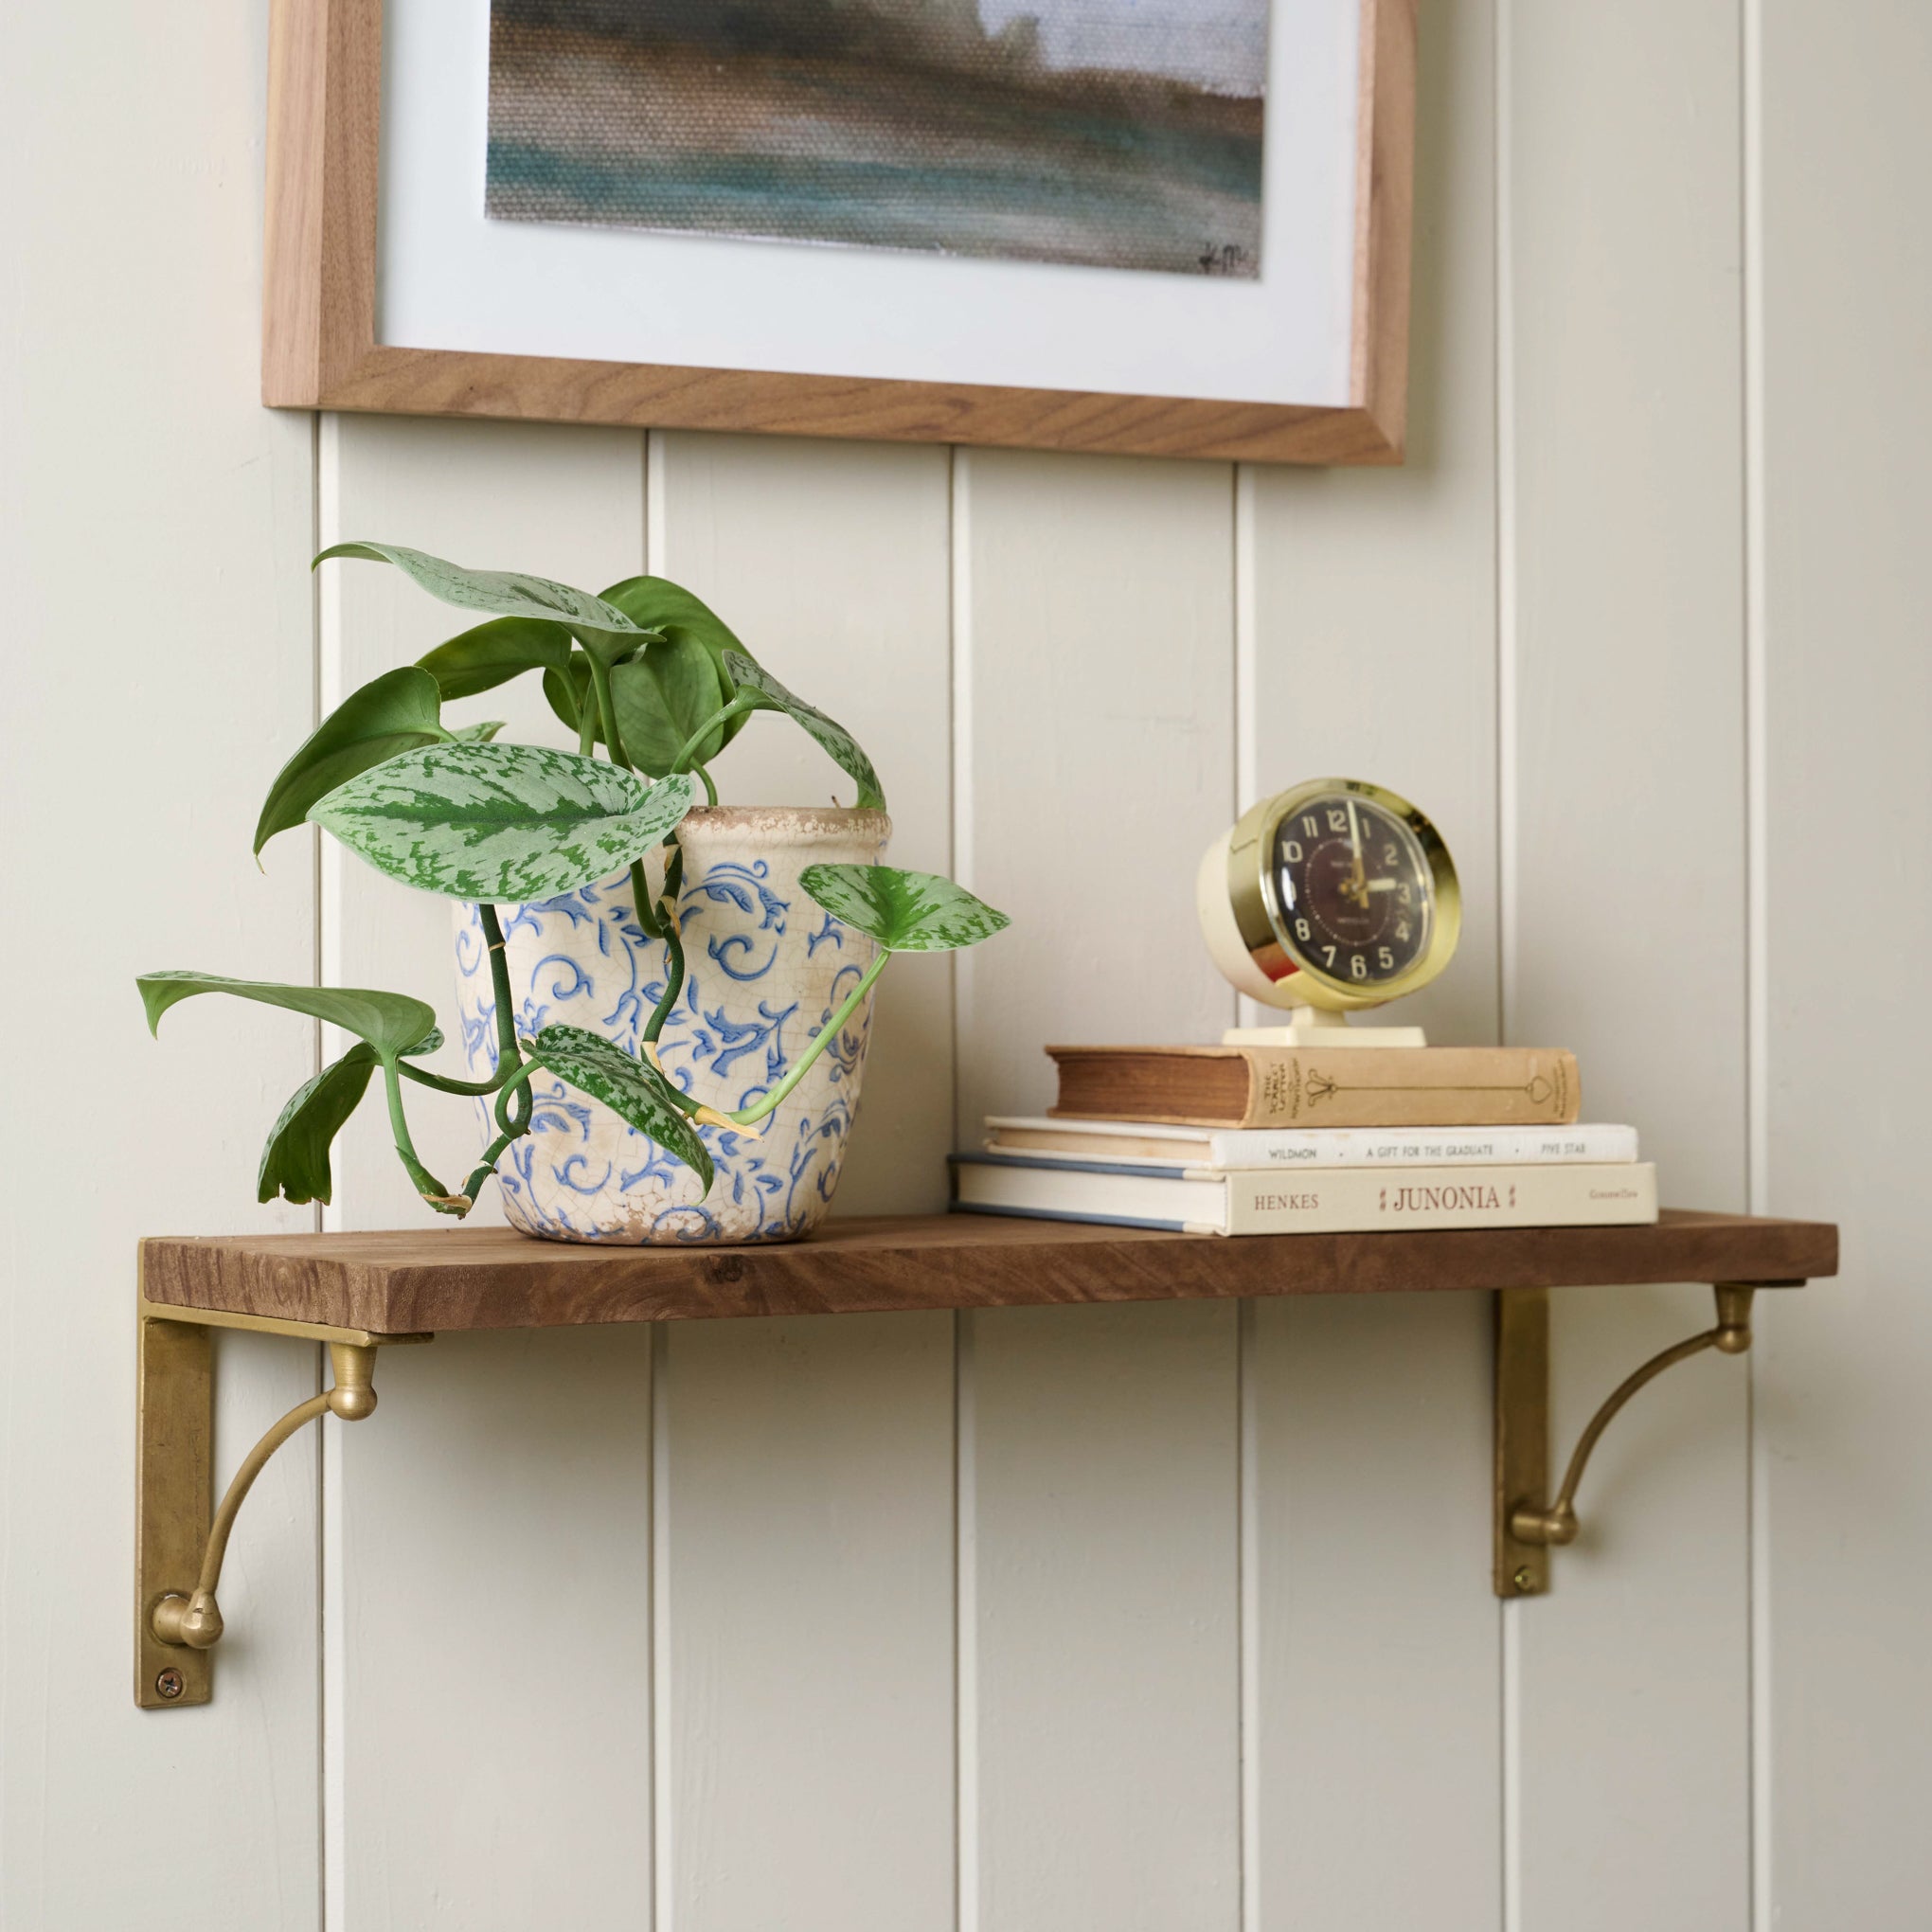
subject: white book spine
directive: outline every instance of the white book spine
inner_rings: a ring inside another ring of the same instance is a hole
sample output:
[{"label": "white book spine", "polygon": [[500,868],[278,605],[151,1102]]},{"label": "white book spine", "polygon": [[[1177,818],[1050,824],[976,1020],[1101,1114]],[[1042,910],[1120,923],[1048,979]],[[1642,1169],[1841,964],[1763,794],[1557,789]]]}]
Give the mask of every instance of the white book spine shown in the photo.
[{"label": "white book spine", "polygon": [[1636,1161],[1638,1149],[1635,1128],[1611,1124],[1564,1127],[1424,1129],[1334,1129],[1317,1132],[1282,1132],[1249,1129],[1212,1133],[1210,1165],[1226,1170],[1306,1167],[1362,1168],[1564,1163],[1608,1164]]},{"label": "white book spine", "polygon": [[1254,1171],[1225,1174],[1227,1234],[1354,1231],[1388,1228],[1438,1229],[1638,1224],[1656,1220],[1655,1167],[1648,1163],[1495,1167],[1481,1171],[1369,1172],[1359,1169],[1325,1169],[1292,1177]]},{"label": "white book spine", "polygon": [[[987,1122],[991,1151],[1046,1158],[1159,1160],[1166,1146],[1174,1146],[1173,1164],[1226,1170],[1626,1163],[1638,1159],[1638,1139],[1634,1126],[1590,1123],[1570,1126],[1287,1130],[1169,1130],[1142,1123],[1110,1123],[993,1117]],[[1132,1156],[1111,1152],[1115,1144],[1136,1147]]]}]

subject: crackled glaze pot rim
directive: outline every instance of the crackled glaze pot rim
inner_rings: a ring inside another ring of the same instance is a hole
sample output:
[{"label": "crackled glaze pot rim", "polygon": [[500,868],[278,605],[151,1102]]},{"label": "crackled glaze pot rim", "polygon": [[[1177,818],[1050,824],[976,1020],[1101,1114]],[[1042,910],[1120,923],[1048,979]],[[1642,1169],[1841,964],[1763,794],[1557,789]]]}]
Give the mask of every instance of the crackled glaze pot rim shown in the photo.
[{"label": "crackled glaze pot rim", "polygon": [[875,825],[881,841],[889,839],[892,827],[888,813],[879,808],[779,805],[776,806],[722,805],[694,807],[680,823],[676,832],[681,842],[689,834],[758,841],[789,847],[846,840],[868,833]]}]

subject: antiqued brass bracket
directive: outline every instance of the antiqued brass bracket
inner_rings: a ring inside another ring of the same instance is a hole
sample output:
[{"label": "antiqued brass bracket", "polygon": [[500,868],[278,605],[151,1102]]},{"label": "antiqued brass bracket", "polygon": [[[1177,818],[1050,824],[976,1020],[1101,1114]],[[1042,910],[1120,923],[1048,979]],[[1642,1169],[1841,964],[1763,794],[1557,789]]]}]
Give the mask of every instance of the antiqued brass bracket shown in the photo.
[{"label": "antiqued brass bracket", "polygon": [[[216,1593],[232,1527],[250,1488],[277,1449],[307,1422],[330,1412],[348,1422],[366,1418],[377,1405],[372,1375],[379,1347],[432,1340],[429,1334],[389,1334],[152,1304],[139,1302],[135,1587],[135,1704],[161,1710],[211,1701],[213,1683],[211,1650],[224,1633]],[[239,1467],[218,1509],[211,1507],[214,1400],[212,1329],[220,1326],[274,1333],[329,1346],[334,1386],[293,1408],[264,1434]]]},{"label": "antiqued brass bracket", "polygon": [[1640,1389],[1672,1367],[1708,1350],[1741,1355],[1751,1346],[1750,1313],[1755,1288],[1801,1284],[1779,1282],[1752,1284],[1715,1283],[1716,1322],[1712,1328],[1659,1352],[1629,1375],[1601,1404],[1580,1437],[1556,1494],[1548,1503],[1549,1344],[1548,1290],[1540,1288],[1502,1289],[1497,1298],[1494,1517],[1494,1593],[1515,1599],[1546,1593],[1549,1586],[1549,1551],[1573,1541],[1580,1530],[1574,1500],[1591,1455],[1610,1422]]}]

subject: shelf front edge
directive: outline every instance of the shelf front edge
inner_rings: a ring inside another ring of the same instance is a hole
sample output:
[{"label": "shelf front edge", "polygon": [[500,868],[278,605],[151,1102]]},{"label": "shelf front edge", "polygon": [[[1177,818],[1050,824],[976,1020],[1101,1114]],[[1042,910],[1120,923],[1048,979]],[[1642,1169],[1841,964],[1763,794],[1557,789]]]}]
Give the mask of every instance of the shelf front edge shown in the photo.
[{"label": "shelf front edge", "polygon": [[1798,1281],[1836,1272],[1837,1233],[1830,1224],[1672,1212],[1655,1226],[1221,1238],[1072,1224],[948,1216],[835,1221],[803,1243],[728,1248],[589,1248],[531,1241],[504,1228],[321,1236],[154,1238],[143,1243],[143,1278],[150,1302],[395,1333],[729,1317],[1318,1294],[1417,1292],[1680,1281]]}]

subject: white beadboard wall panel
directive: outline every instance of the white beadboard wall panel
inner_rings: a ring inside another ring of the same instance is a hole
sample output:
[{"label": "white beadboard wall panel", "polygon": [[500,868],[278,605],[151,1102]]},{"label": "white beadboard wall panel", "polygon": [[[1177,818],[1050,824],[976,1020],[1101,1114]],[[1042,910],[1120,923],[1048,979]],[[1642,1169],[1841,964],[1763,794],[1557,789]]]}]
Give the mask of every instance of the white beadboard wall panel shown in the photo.
[{"label": "white beadboard wall panel", "polygon": [[1490,1587],[1486,1501],[1493,1451],[1489,1403],[1472,1398],[1491,1378],[1491,1297],[1477,1294],[1287,1299],[1255,1303],[1247,1386],[1252,1440],[1249,1542],[1257,1563],[1256,1715],[1246,1747],[1256,1769],[1249,1927],[1429,1928],[1429,1932],[1494,1932],[1500,1919],[1499,1612]]},{"label": "white beadboard wall panel", "polygon": [[[1257,1303],[1247,1385],[1253,1451],[1248,1535],[1255,1561],[1248,1922],[1253,1932],[1291,1926],[1493,1928],[1500,1916],[1499,1614],[1487,1583],[1493,1299],[1476,1295],[1360,1305]],[[1253,781],[1243,805],[1301,778],[1330,774],[1372,778],[1408,795],[1438,821],[1456,857],[1466,903],[1462,942],[1448,975],[1403,1010],[1443,1044],[1494,1042],[1498,1017],[1494,203],[1494,17],[1487,0],[1458,0],[1421,15],[1414,407],[1407,465],[1395,474],[1269,469],[1252,471],[1251,604]],[[1400,1817],[1401,1856],[1385,1851],[1388,1819]]]},{"label": "white beadboard wall panel", "polygon": [[[636,432],[548,425],[420,421],[374,415],[323,418],[321,516],[323,545],[365,539],[402,544],[477,567],[527,570],[594,590],[642,569],[644,551],[644,440]],[[426,1064],[461,1076],[456,1035],[450,905],[439,897],[396,886],[331,839],[322,852],[325,975],[331,982],[409,992],[436,1007],[453,1042]],[[320,565],[321,696],[327,709],[365,683],[470,627],[474,615],[434,599],[391,565],[342,559]],[[371,1100],[339,1143],[337,1226],[408,1226],[425,1212],[396,1158],[380,1100]],[[420,1157],[450,1188],[459,1187],[481,1149],[474,1113],[467,1101],[411,1088],[410,1123]],[[531,675],[451,707],[452,720],[508,719],[506,738],[575,748]],[[493,1187],[474,1210],[477,1223],[501,1219]]]},{"label": "white beadboard wall panel", "polygon": [[[1738,11],[1654,1],[1617,10],[1506,1],[1504,561],[1513,615],[1505,642],[1513,726],[1503,749],[1512,817],[1506,1024],[1510,1039],[1577,1048],[1588,1117],[1637,1123],[1671,1202],[1737,1208],[1744,1192],[1746,915],[1741,255],[1741,28]],[[1584,1537],[1556,1560],[1551,1596],[1511,1607],[1515,1823],[1511,1878],[1524,1932],[1743,1925],[1749,1893],[1747,1378],[1728,1362],[1700,1362],[1649,1390],[1607,1440],[1580,1497]],[[1597,1404],[1646,1353],[1710,1323],[1709,1294],[1688,1289],[1563,1297],[1554,1336],[1553,1455],[1564,1457]]]},{"label": "white beadboard wall panel", "polygon": [[652,1925],[651,1495],[652,1492],[652,1333],[638,1328],[444,1335],[431,1345],[383,1351],[375,1417],[329,1437],[330,1932],[461,1926],[464,1932],[522,1932],[547,1925],[643,1932]]},{"label": "white beadboard wall panel", "polygon": [[[695,589],[784,682],[848,724],[875,760],[894,825],[887,863],[944,874],[951,873],[949,453],[942,448],[659,433],[653,438],[652,569]],[[927,1212],[943,1205],[952,1132],[952,966],[944,957],[899,959],[880,981],[859,1119],[838,1187],[838,1213]],[[719,760],[714,776],[724,803],[852,803],[852,782],[786,720],[759,716]]]},{"label": "white beadboard wall panel", "polygon": [[976,1144],[986,1113],[1043,1112],[1054,1090],[1046,1042],[1213,1040],[1233,1020],[1233,994],[1207,962],[1195,936],[1194,874],[1202,850],[1227,825],[1234,804],[1233,488],[1226,466],[977,450],[956,459],[955,570],[964,575],[955,637],[957,686],[963,693],[955,820],[964,884],[1014,918],[1011,930],[958,957],[957,1130],[963,1144]]},{"label": "white beadboard wall panel", "polygon": [[[647,1924],[651,1879],[649,1348],[637,1333],[594,1330],[583,1335],[470,1338],[435,1356],[385,1360],[379,1418],[331,1440],[327,1578],[331,1932],[426,1923],[453,1897],[466,1927],[523,1927],[541,1907],[561,1923]],[[374,536],[489,567],[524,568],[594,589],[643,567],[644,438],[627,431],[325,418],[322,504],[325,541]],[[407,990],[451,1011],[450,911],[440,900],[402,890],[332,845],[324,857],[325,966],[331,981]],[[325,704],[467,626],[464,617],[382,564],[324,564],[321,627]],[[378,1106],[345,1136],[331,1225],[420,1225],[425,1212],[399,1171]],[[467,1103],[424,1093],[410,1108],[422,1157],[451,1184],[475,1160],[476,1130]],[[465,702],[459,716],[510,718],[513,736],[562,743],[565,736],[530,678]],[[452,1815],[449,1778],[469,1796]],[[423,1656],[422,1630],[435,1630],[434,1659]],[[499,1214],[491,1191],[475,1218]],[[541,1637],[515,1640],[529,1619]]]},{"label": "white beadboard wall panel", "polygon": [[680,1324],[664,1334],[659,1606],[670,1783],[659,1932],[950,1932],[954,1923],[954,1370],[952,1317],[921,1314]]},{"label": "white beadboard wall panel", "polygon": [[1496,535],[1494,413],[1494,21],[1492,0],[1450,0],[1422,9],[1411,411],[1407,462],[1392,473],[1259,466],[1243,473],[1253,519],[1242,549],[1248,577],[1254,697],[1241,723],[1252,766],[1241,808],[1308,778],[1368,778],[1410,797],[1437,821],[1455,857],[1464,894],[1464,926],[1450,974],[1390,1017],[1425,1026],[1441,1044],[1490,1044],[1497,1027]]},{"label": "white beadboard wall panel", "polygon": [[[1932,1777],[1932,1661],[1923,1639],[1932,1578],[1932,1323],[1923,1212],[1932,1054],[1924,965],[1932,941],[1922,856],[1932,844],[1932,659],[1924,536],[1932,522],[1932,392],[1922,344],[1932,305],[1932,249],[1922,191],[1932,171],[1932,14],[1867,1],[1821,14],[1784,0],[1762,6],[1762,617],[1767,707],[1765,850],[1768,1004],[1766,1063],[1757,1069],[1769,1211],[1843,1219],[1845,1279],[1802,1297],[1765,1297],[1758,1392],[1763,1596],[1760,1630],[1762,1927],[1841,1925],[1902,1932],[1923,1921],[1932,1890],[1932,1845],[1922,1821]],[[1842,993],[1820,984],[1841,957],[1857,975]]]},{"label": "white beadboard wall panel", "polygon": [[965,1924],[975,1932],[1234,1932],[1241,1920],[1237,1306],[1172,1303],[1124,1307],[991,1311],[961,1317],[970,1330],[970,1399],[972,1596],[961,1603],[973,1661],[960,1693],[972,1706],[972,1734],[961,1775],[972,1780]]},{"label": "white beadboard wall panel", "polygon": [[[313,867],[299,840],[267,881],[247,855],[261,793],[312,724],[312,646],[304,567],[313,527],[311,422],[263,415],[255,400],[265,19],[248,0],[218,0],[186,19],[127,5],[0,14],[0,555],[8,586],[0,751],[9,1085],[6,1235],[0,1245],[0,1924],[28,1932],[137,1925],[162,1932],[313,1928],[317,1921],[313,1446],[302,1443],[264,1477],[224,1582],[224,1606],[246,1637],[221,1657],[216,1708],[166,1715],[134,1708],[131,1683],[135,1242],[149,1232],[308,1226],[308,1210],[256,1206],[255,1167],[269,1123],[314,1065],[313,1029],[295,1016],[213,998],[188,1003],[149,1039],[133,977],[160,966],[307,981],[314,957]],[[218,1453],[226,1467],[275,1417],[315,1388],[313,1352],[243,1342],[218,1348]]]},{"label": "white beadboard wall panel", "polygon": [[[962,1923],[974,1932],[1232,1928],[1239,1909],[1239,1717],[1235,1309],[1139,1308],[991,1314],[964,1317],[961,1640]],[[1052,1091],[1045,1041],[1215,1038],[1234,1005],[1192,942],[1194,865],[1233,808],[1232,476],[1226,468],[975,451],[955,474],[956,691],[960,720],[955,833],[968,885],[1013,916],[1012,929],[959,959],[958,1135],[970,1145],[988,1111],[1041,1111]]]},{"label": "white beadboard wall panel", "polygon": [[[666,1337],[659,1497],[661,1932],[760,1932],[775,1924],[852,1931],[950,1926],[954,1902],[953,1322],[922,1315],[846,1321],[731,1323]],[[704,595],[778,676],[846,723],[875,756],[894,820],[892,863],[950,871],[949,459],[946,450],[661,434],[651,439],[650,566]],[[838,1212],[918,1211],[942,1203],[952,1127],[952,998],[949,962],[908,957],[882,981],[860,1121],[837,1195]],[[716,777],[725,803],[851,802],[851,783],[792,726],[762,717],[719,760]]]}]

